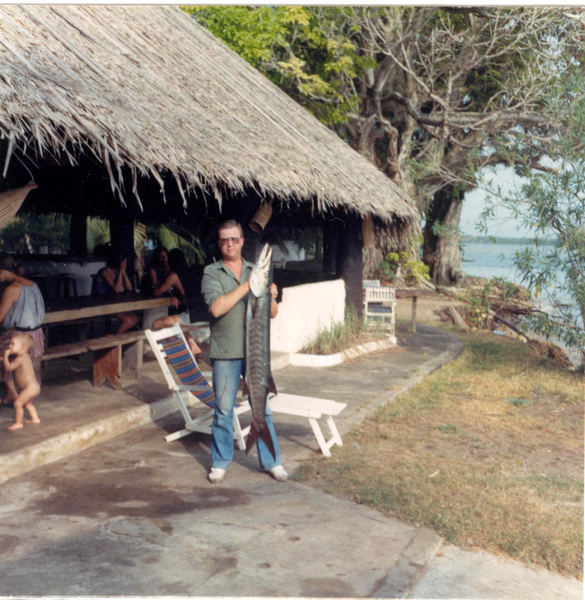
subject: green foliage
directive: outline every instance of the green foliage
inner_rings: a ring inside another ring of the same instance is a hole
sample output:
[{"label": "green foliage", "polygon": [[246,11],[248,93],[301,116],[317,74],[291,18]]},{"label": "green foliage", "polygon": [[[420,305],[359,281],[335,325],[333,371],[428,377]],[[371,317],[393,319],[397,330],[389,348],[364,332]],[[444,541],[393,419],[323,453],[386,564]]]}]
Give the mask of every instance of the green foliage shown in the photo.
[{"label": "green foliage", "polygon": [[450,424],[443,424],[438,427],[438,430],[444,433],[450,434],[454,434],[459,432],[459,428],[454,425],[449,423]]},{"label": "green foliage", "polygon": [[[534,164],[534,142],[528,138],[519,140],[515,145],[508,147],[507,151],[515,154],[514,162],[520,165],[518,172],[523,178],[521,185],[510,193],[503,192],[500,186],[486,184],[489,194],[480,227],[485,231],[487,221],[498,203],[510,210],[521,224],[533,232],[534,238],[531,245],[515,253],[515,263],[525,285],[539,298],[544,298],[552,308],[552,312],[537,312],[530,321],[532,329],[546,336],[556,335],[571,347],[578,347],[585,359],[585,144],[585,76],[581,73],[566,80],[559,81],[559,85],[551,90],[547,98],[546,109],[550,118],[563,119],[568,123],[561,134],[554,136],[553,142],[540,147],[542,159]],[[573,300],[571,306],[562,301],[561,293]]]},{"label": "green foliage", "polygon": [[[185,254],[187,264],[203,264],[205,257],[205,253],[198,238],[186,230],[173,223],[169,223],[162,225],[147,225],[137,220],[134,229],[134,247],[138,255],[142,257],[145,245],[149,243],[155,246],[161,245],[168,249],[180,248]],[[109,223],[106,219],[90,217],[88,221],[88,251],[92,252],[98,244],[108,245],[110,241],[110,234]]]},{"label": "green foliage", "polygon": [[87,244],[88,250],[91,254],[97,245],[105,245],[109,244],[111,240],[110,236],[109,221],[99,217],[88,217],[87,222]]},{"label": "green foliage", "polygon": [[[70,240],[70,215],[53,213],[45,215],[35,215],[23,213],[14,217],[5,227],[0,230],[0,246],[5,252],[26,253],[31,252],[31,246],[33,253],[40,253],[45,250],[49,253],[64,253],[69,250]],[[25,239],[25,234],[29,238],[27,243]]]},{"label": "green foliage", "polygon": [[347,111],[358,109],[359,99],[349,83],[366,68],[374,64],[371,58],[362,56],[351,38],[352,30],[350,17],[354,9],[347,7],[329,7],[327,20],[320,19],[313,8],[302,6],[251,7],[243,6],[211,6],[195,7],[183,6],[183,10],[191,15],[214,34],[293,97],[303,103],[323,122],[332,125],[347,123]]},{"label": "green foliage", "polygon": [[489,297],[493,289],[493,283],[490,281],[486,282],[481,290],[473,290],[464,297],[469,302],[470,306],[467,313],[467,320],[475,327],[482,328],[488,318],[491,307],[491,303]]},{"label": "green foliage", "polygon": [[402,276],[408,285],[413,285],[420,284],[421,281],[430,279],[429,271],[429,267],[417,258],[418,248],[422,238],[420,236],[411,240],[410,247],[406,250],[398,252],[392,252],[388,253],[380,264],[380,271],[382,276],[394,282]]},{"label": "green foliage", "polygon": [[511,398],[507,398],[507,401],[515,406],[523,406],[528,405],[531,403],[530,402],[522,398],[510,397]]}]

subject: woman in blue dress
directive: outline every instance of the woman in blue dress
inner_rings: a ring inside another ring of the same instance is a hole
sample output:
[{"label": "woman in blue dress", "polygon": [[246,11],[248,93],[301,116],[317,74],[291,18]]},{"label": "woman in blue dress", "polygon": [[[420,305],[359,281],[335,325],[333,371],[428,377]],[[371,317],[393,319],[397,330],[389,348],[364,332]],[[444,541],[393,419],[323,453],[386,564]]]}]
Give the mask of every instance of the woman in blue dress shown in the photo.
[{"label": "woman in blue dress", "polygon": [[[21,332],[28,332],[33,339],[34,345],[29,351],[31,358],[39,358],[44,352],[44,334],[41,327],[45,314],[45,307],[43,298],[39,288],[34,282],[20,275],[17,271],[17,266],[13,257],[5,253],[0,253],[0,283],[3,287],[0,299],[0,322],[2,326],[2,332],[0,336],[0,352],[2,356],[9,345],[13,336]],[[0,378],[6,384],[7,394],[1,404],[11,406],[18,395],[15,385],[13,372],[7,372],[1,367]]]},{"label": "woman in blue dress", "polygon": [[[106,261],[106,266],[99,270],[95,278],[92,293],[96,295],[108,296],[117,293],[128,292],[133,290],[131,282],[126,273],[126,259],[119,253],[115,251],[111,251]],[[117,317],[121,322],[115,334],[122,333],[129,330],[140,322],[140,316],[136,313],[123,313],[117,314]]]}]

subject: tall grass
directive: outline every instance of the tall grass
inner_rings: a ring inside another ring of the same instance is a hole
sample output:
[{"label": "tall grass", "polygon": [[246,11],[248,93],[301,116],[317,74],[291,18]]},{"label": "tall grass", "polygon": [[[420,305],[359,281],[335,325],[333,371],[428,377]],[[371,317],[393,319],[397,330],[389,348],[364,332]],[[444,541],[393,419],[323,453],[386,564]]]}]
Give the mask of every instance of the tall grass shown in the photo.
[{"label": "tall grass", "polygon": [[380,322],[376,322],[373,326],[367,322],[354,311],[347,311],[343,322],[332,323],[329,329],[324,328],[318,331],[314,339],[301,350],[302,353],[324,355],[333,354],[374,339],[379,339],[385,336],[385,325]]}]

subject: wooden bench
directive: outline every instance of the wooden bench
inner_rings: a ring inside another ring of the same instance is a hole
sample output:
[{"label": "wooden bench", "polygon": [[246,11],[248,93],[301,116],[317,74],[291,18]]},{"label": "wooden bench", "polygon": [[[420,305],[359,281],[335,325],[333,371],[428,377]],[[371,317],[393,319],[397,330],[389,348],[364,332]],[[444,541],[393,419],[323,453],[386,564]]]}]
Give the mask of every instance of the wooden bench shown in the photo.
[{"label": "wooden bench", "polygon": [[[107,379],[115,390],[120,390],[122,381],[127,382],[137,381],[140,377],[143,362],[145,331],[139,330],[69,343],[47,348],[39,360],[43,362],[55,359],[84,354],[89,352],[93,352],[93,386],[101,386]],[[202,323],[182,327],[183,331],[191,331],[208,326]]]},{"label": "wooden bench", "polygon": [[[139,379],[142,366],[144,331],[135,331],[114,335],[110,335],[47,348],[40,358],[40,362],[93,352],[93,386],[102,385],[107,379],[115,390],[121,390],[121,380],[134,381]],[[122,346],[129,346],[123,351]]]}]

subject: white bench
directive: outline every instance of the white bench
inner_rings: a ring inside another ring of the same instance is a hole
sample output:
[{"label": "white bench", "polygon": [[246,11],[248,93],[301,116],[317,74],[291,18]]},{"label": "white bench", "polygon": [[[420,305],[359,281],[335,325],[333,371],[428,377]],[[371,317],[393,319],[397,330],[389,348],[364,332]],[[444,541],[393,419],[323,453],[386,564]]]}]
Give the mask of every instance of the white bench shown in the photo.
[{"label": "white bench", "polygon": [[[326,458],[331,456],[330,448],[335,445],[344,445],[333,418],[346,408],[347,404],[331,400],[287,394],[269,395],[268,400],[273,413],[278,413],[307,418],[318,443],[320,449]],[[203,431],[203,427],[210,428],[204,432],[211,432],[211,422],[213,418],[213,410],[202,417],[203,421],[198,420],[195,431]],[[234,436],[238,440],[239,449],[246,447],[242,439],[249,433],[250,427],[241,428],[238,422]],[[237,398],[239,406],[236,410],[238,415],[250,411],[250,406],[246,399]],[[327,440],[318,421],[324,417],[329,429],[330,436]],[[203,375],[211,383],[211,373],[204,371]],[[180,435],[172,434],[166,439],[177,439]],[[180,437],[190,432],[185,429]],[[233,422],[236,426],[236,418]]]},{"label": "white bench", "polygon": [[[330,448],[335,445],[343,445],[341,437],[334,422],[333,417],[338,415],[348,404],[330,400],[309,397],[305,397],[289,394],[279,394],[269,398],[270,407],[274,413],[279,413],[308,418],[311,427],[321,450],[326,457],[331,457]],[[321,417],[325,417],[331,436],[328,441],[326,440],[318,421]]]}]

